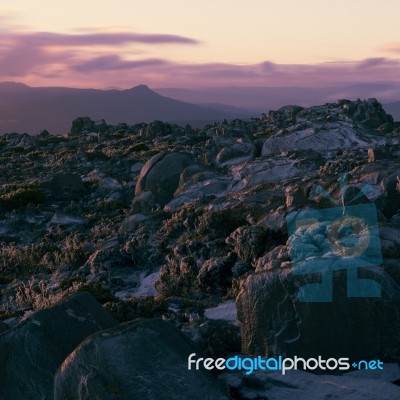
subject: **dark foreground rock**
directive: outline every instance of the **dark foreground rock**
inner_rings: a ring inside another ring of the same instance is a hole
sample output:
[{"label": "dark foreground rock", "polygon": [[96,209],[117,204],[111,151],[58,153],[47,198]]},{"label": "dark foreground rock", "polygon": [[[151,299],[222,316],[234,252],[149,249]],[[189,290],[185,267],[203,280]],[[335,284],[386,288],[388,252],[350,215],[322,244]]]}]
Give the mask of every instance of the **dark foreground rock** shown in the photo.
[{"label": "dark foreground rock", "polygon": [[349,400],[397,400],[400,396],[400,388],[397,383],[400,377],[400,367],[396,364],[386,364],[384,371],[359,370],[346,373],[340,376],[336,375],[318,375],[303,371],[287,371],[285,375],[276,371],[258,371],[249,376],[239,372],[224,373],[221,378],[229,387],[235,399],[249,400],[258,399],[279,400],[283,399],[310,400],[332,399]]},{"label": "dark foreground rock", "polygon": [[65,358],[83,339],[97,331],[115,326],[116,322],[89,293],[81,293],[73,295],[56,305],[45,310],[38,311],[33,314],[22,323],[0,335],[0,362],[2,366],[0,370],[0,400],[49,400],[53,399],[53,385],[55,372]]},{"label": "dark foreground rock", "polygon": [[1,321],[0,322],[0,333],[2,333],[8,330],[8,325]]},{"label": "dark foreground rock", "polygon": [[204,371],[188,370],[187,365],[187,359],[190,354],[198,352],[189,339],[171,324],[160,320],[150,320],[138,322],[129,322],[112,329],[93,335],[82,343],[63,363],[55,378],[55,400],[72,400],[95,399],[107,400],[116,399],[176,400],[183,399],[205,400],[229,398],[222,387],[211,375]]},{"label": "dark foreground rock", "polygon": [[[262,271],[249,277],[243,282],[238,298],[238,317],[242,324],[242,351],[249,354],[273,356],[285,355],[289,357],[297,355],[303,357],[349,357],[353,360],[362,359],[389,359],[400,351],[400,294],[399,287],[389,275],[381,268],[374,268],[361,272],[361,277],[373,280],[381,286],[382,297],[347,297],[347,277],[344,271],[333,274],[333,296],[331,302],[300,302],[298,295],[305,282],[310,283],[311,276],[296,276],[290,268],[281,270],[271,271]],[[319,282],[314,278],[313,282]]]}]

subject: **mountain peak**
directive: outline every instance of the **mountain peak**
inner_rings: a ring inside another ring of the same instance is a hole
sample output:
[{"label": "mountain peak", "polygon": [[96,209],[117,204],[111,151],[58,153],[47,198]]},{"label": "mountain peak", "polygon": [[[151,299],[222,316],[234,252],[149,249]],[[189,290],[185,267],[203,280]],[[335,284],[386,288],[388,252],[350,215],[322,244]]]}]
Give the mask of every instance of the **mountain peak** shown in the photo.
[{"label": "mountain peak", "polygon": [[4,89],[14,89],[29,88],[29,86],[23,83],[19,82],[7,81],[3,81],[5,82],[0,82],[0,86]]},{"label": "mountain peak", "polygon": [[135,86],[128,90],[133,90],[137,92],[152,92],[150,88],[149,89],[148,85],[142,84]]}]

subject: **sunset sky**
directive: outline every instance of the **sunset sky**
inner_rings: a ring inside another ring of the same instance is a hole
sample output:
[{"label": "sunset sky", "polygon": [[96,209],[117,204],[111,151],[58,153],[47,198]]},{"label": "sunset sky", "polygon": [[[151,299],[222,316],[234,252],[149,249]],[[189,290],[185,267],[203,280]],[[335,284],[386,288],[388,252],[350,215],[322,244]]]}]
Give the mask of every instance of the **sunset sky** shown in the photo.
[{"label": "sunset sky", "polygon": [[371,82],[400,81],[400,30],[399,26],[400,0],[375,1],[337,0],[331,2],[316,0],[252,0],[248,2],[233,0],[198,1],[184,0],[117,0],[113,2],[102,0],[38,0],[2,0],[0,4],[0,81],[19,81],[35,86],[118,87],[127,88],[142,83],[155,87],[254,86],[324,86]]}]

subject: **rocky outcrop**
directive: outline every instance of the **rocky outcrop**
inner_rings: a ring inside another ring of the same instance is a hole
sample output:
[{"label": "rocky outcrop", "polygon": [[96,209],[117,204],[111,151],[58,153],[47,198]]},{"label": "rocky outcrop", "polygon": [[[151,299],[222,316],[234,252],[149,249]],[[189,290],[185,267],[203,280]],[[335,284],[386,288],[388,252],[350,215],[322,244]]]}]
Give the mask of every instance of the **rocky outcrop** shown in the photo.
[{"label": "rocky outcrop", "polygon": [[296,113],[292,112],[290,118],[285,118],[281,112],[268,114],[266,120],[277,125],[280,129],[272,134],[264,143],[262,150],[262,155],[278,154],[283,151],[309,149],[320,152],[336,149],[355,146],[368,148],[372,143],[377,145],[385,143],[382,137],[378,137],[376,129],[380,132],[387,132],[394,129],[393,118],[384,111],[380,103],[375,99],[369,99],[365,101],[352,102],[348,100],[342,100],[335,104],[330,104],[324,107],[319,106],[297,111]]},{"label": "rocky outcrop", "polygon": [[392,129],[393,129],[393,120],[392,116],[387,114],[380,103],[374,98],[369,98],[368,100],[364,101],[359,100],[355,102],[344,100],[338,102],[345,114],[349,116],[355,123],[360,123],[370,128],[374,128],[383,133],[386,133]]}]

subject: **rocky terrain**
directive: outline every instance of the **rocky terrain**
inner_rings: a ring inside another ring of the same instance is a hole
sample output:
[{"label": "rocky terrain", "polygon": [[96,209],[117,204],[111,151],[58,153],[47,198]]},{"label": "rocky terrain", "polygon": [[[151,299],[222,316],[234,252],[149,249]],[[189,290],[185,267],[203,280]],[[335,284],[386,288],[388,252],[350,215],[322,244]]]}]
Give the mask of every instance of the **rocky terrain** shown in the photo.
[{"label": "rocky terrain", "polygon": [[[112,126],[83,116],[74,120],[69,135],[56,136],[44,131],[36,136],[11,132],[0,137],[0,333],[0,357],[3,367],[0,373],[0,399],[188,399],[323,399],[398,399],[400,388],[400,127],[375,99],[343,101],[307,108],[288,106],[253,119],[226,121],[199,129],[156,121],[146,124]],[[357,278],[377,282],[380,296],[349,296],[345,270],[335,270],[331,278],[334,298],[327,302],[302,302],[298,294],[304,284],[317,283],[316,273],[296,274],[295,260],[329,259],[332,253],[326,224],[315,222],[293,233],[288,230],[288,217],[310,211],[372,205],[377,212],[361,233],[373,243],[379,242],[379,261],[359,270]],[[317,356],[380,359],[386,364],[385,371],[354,371],[341,375],[320,375],[296,370],[284,377],[278,372],[261,373],[225,372],[220,375],[187,369],[187,357],[191,352],[217,357],[245,354],[268,356]]]}]

